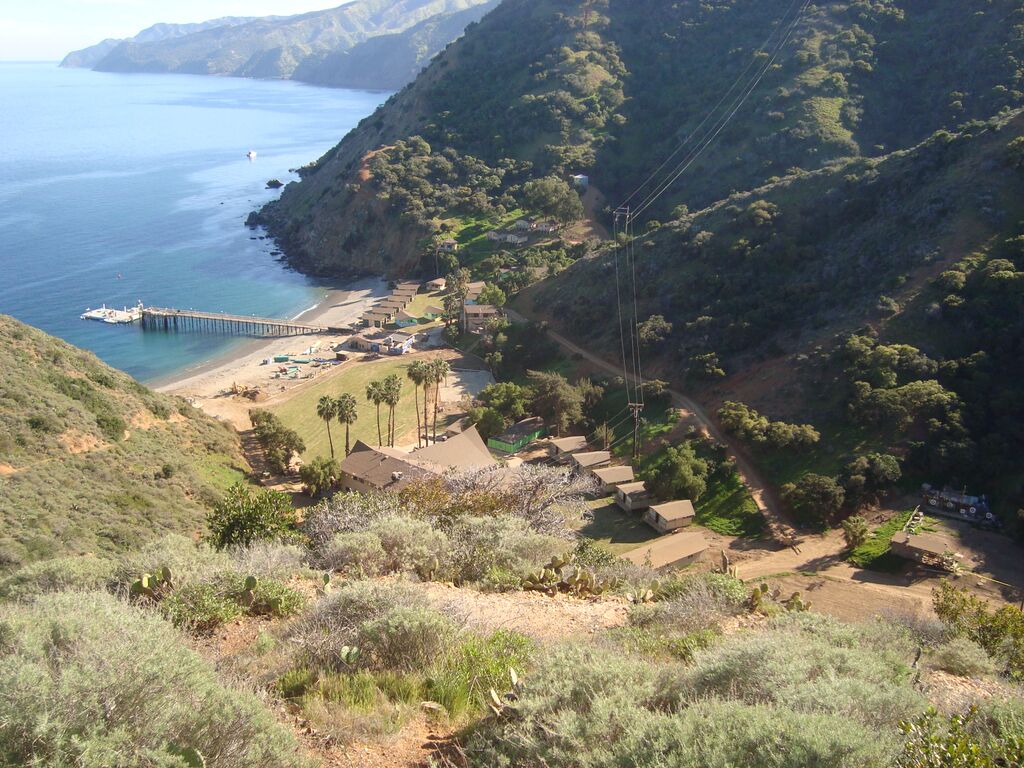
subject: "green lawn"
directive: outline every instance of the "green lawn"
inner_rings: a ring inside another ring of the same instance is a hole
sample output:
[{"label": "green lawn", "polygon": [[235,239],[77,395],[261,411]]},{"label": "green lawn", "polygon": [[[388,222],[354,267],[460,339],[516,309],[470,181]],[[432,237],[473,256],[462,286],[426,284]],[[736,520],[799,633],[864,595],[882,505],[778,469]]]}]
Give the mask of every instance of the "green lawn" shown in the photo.
[{"label": "green lawn", "polygon": [[[395,438],[399,441],[415,433],[417,421],[413,384],[405,376],[410,361],[398,357],[370,362],[356,362],[336,375],[313,384],[287,402],[270,409],[280,417],[286,426],[296,430],[306,443],[305,459],[331,455],[325,423],[316,416],[316,404],[322,395],[337,396],[346,392],[353,394],[358,402],[358,419],[351,429],[351,443],[359,439],[374,446],[378,442],[375,409],[365,396],[366,385],[372,380],[378,380],[397,372],[403,381],[402,399],[396,410],[397,426]],[[336,422],[332,424],[336,457],[344,457],[344,427]],[[381,407],[381,428],[386,440],[387,407]],[[422,391],[420,391],[420,408],[422,410]],[[439,431],[443,420],[443,416],[438,423]]]},{"label": "green lawn", "polygon": [[871,533],[865,542],[851,551],[847,558],[851,563],[859,567],[878,571],[893,572],[899,570],[904,565],[905,561],[890,553],[890,544],[892,536],[903,528],[912,515],[912,511],[905,511],[877,528]]},{"label": "green lawn", "polygon": [[641,521],[639,515],[626,513],[617,506],[611,496],[593,501],[589,504],[594,519],[581,521],[576,530],[581,535],[594,540],[614,554],[621,555],[659,536],[653,529]]},{"label": "green lawn", "polygon": [[706,491],[695,504],[695,522],[723,535],[756,537],[761,534],[765,525],[765,520],[759,511],[748,489],[742,482],[738,474],[734,472],[726,477],[713,476],[708,479]]}]

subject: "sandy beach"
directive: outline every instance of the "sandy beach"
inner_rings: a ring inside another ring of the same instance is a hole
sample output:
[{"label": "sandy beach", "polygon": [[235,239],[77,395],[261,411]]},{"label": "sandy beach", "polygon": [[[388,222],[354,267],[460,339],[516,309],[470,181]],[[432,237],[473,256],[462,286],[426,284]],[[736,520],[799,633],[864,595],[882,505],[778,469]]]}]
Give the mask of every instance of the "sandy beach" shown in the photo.
[{"label": "sandy beach", "polygon": [[[229,422],[239,429],[248,429],[248,409],[287,397],[290,390],[300,387],[311,379],[272,378],[278,366],[265,364],[265,360],[279,354],[333,358],[335,346],[348,340],[348,335],[304,335],[269,339],[256,339],[198,367],[184,371],[172,378],[156,382],[154,388],[160,391],[182,396],[211,415]],[[381,278],[369,277],[356,280],[345,289],[330,289],[320,303],[293,319],[312,324],[316,323],[338,327],[352,324],[375,302],[389,293],[387,282]],[[234,388],[259,388],[259,394],[253,399],[230,396]],[[330,375],[331,369],[312,369],[319,376]]]}]

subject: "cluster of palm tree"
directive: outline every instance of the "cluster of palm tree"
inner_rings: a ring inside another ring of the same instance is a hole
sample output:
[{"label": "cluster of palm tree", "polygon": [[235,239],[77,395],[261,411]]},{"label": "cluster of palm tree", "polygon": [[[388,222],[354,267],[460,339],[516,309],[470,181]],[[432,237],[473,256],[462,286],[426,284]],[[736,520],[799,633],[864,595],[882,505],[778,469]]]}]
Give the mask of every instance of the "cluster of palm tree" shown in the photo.
[{"label": "cluster of palm tree", "polygon": [[398,374],[392,374],[381,380],[371,381],[366,387],[366,399],[376,407],[376,416],[378,436],[378,445],[384,445],[384,439],[381,431],[380,412],[382,404],[388,406],[387,437],[387,445],[394,447],[396,425],[395,410],[401,398],[402,381]]},{"label": "cluster of palm tree", "polygon": [[[431,360],[415,360],[408,367],[407,378],[413,382],[416,394],[417,442],[418,447],[436,440],[438,415],[440,410],[440,386],[451,372],[448,362],[439,358]],[[397,426],[395,411],[401,399],[403,381],[397,373],[368,383],[365,394],[367,401],[375,405],[378,436],[378,445],[385,446],[385,436],[381,423],[381,406],[388,406],[386,445],[393,447],[395,442]],[[356,398],[352,394],[345,393],[336,398],[326,395],[321,397],[317,404],[317,414],[326,424],[332,460],[335,456],[331,425],[336,420],[345,425],[345,456],[350,453],[350,426],[358,419]],[[429,411],[431,387],[433,390],[433,412],[432,439],[428,432],[430,426]],[[419,399],[419,388],[423,388],[422,420]]]},{"label": "cluster of palm tree", "polygon": [[357,402],[354,396],[348,393],[344,393],[335,398],[328,395],[322,396],[317,403],[317,416],[326,422],[332,460],[336,456],[331,431],[331,422],[336,420],[345,425],[345,455],[350,454],[350,426],[358,420]]},{"label": "cluster of palm tree", "polygon": [[[436,358],[432,360],[417,360],[412,363],[407,370],[407,377],[413,382],[416,393],[417,433],[417,446],[422,447],[424,441],[429,445],[430,439],[427,435],[428,423],[428,410],[430,387],[434,387],[432,439],[436,443],[437,427],[437,419],[440,408],[439,386],[444,382],[451,371],[450,366],[447,361],[440,358]],[[419,390],[421,386],[424,392],[423,400],[422,423],[420,419],[419,400]]]}]

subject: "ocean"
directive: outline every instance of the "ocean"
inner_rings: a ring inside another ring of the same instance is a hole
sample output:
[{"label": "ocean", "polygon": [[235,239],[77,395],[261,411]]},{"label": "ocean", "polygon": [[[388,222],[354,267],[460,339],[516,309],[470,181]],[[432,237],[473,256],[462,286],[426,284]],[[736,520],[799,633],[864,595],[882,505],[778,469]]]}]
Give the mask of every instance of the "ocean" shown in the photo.
[{"label": "ocean", "polygon": [[144,304],[273,317],[293,317],[321,300],[327,286],[286,269],[276,259],[273,242],[243,226],[247,213],[280,194],[265,187],[268,179],[295,180],[290,170],[317,159],[387,97],[387,93],[318,88],[290,82],[178,75],[114,74],[59,68],[53,63],[0,63],[0,238],[0,311],[94,352],[106,362],[148,383],[194,367],[229,351],[239,340],[202,335],[144,332],[136,326],[112,326],[78,318],[88,308]]}]

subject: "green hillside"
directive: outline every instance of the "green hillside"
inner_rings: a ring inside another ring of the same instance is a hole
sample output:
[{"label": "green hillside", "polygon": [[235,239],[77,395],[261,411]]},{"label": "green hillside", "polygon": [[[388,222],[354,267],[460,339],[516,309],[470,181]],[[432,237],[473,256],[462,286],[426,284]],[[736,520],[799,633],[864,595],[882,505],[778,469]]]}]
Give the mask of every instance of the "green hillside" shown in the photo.
[{"label": "green hillside", "polygon": [[[687,137],[715,134],[716,139],[647,215],[664,220],[680,202],[694,209],[800,170],[811,171],[846,158],[880,156],[915,145],[932,134],[1024,104],[1018,68],[1024,48],[1014,22],[1023,11],[1012,0],[882,0],[846,0],[810,5],[797,17],[798,4],[783,0],[711,0],[704,2],[577,0],[507,0],[441,54],[418,79],[358,126],[257,217],[278,238],[295,267],[312,272],[332,273],[351,268],[397,273],[432,269],[432,237],[477,221],[496,228],[511,209],[546,215],[552,210],[528,197],[524,186],[531,180],[585,171],[613,204],[623,199]],[[719,103],[719,114],[734,115],[719,131],[715,118],[702,122]]]},{"label": "green hillside", "polygon": [[[742,399],[770,417],[815,424],[824,433],[820,444],[793,455],[765,450],[759,458],[779,483],[793,481],[808,469],[835,475],[858,454],[888,450],[904,459],[904,470],[914,479],[990,492],[1011,517],[1024,498],[1018,458],[1022,449],[1024,324],[1024,175],[1020,163],[1024,116],[1016,113],[954,133],[940,132],[917,147],[878,159],[855,160],[811,174],[798,174],[641,233],[636,241],[639,318],[661,315],[673,324],[670,331],[644,348],[646,368],[714,401]],[[617,348],[618,327],[604,320],[616,302],[614,282],[608,279],[616,251],[609,248],[601,256],[579,263],[537,291],[532,304],[594,349]]]},{"label": "green hillside", "polygon": [[230,483],[241,477],[245,464],[236,435],[226,427],[199,413],[182,400],[155,393],[99,361],[96,357],[5,316],[0,318],[0,439],[0,568],[56,554],[113,552],[169,532],[194,533],[203,529],[206,511]]}]

